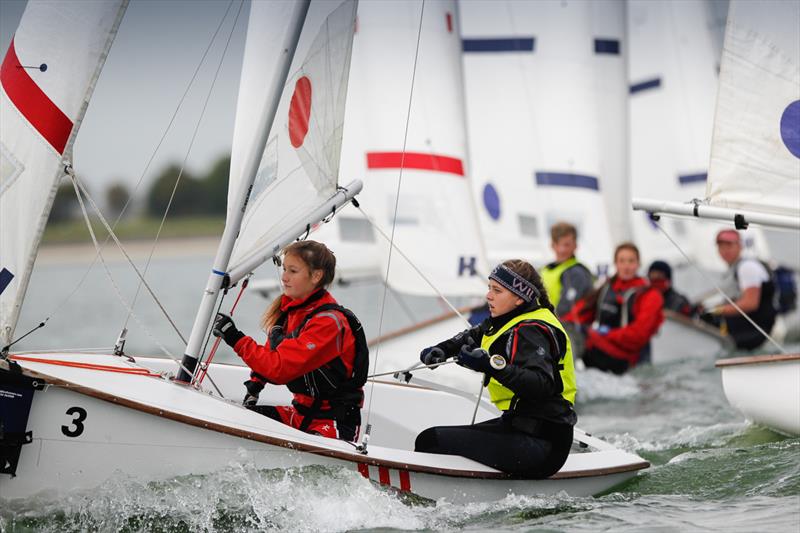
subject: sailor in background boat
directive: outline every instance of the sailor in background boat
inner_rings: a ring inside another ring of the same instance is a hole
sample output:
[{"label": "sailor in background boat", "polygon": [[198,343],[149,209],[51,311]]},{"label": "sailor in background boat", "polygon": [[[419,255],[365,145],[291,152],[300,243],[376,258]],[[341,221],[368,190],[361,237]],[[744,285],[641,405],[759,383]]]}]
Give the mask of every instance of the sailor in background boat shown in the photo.
[{"label": "sailor in background boat", "polygon": [[440,363],[454,356],[458,364],[484,374],[491,401],[503,412],[503,416],[473,425],[431,427],[419,434],[415,443],[415,450],[429,453],[461,455],[505,472],[528,478],[543,478],[555,474],[563,465],[569,455],[577,416],[573,408],[576,391],[576,384],[570,342],[553,309],[538,273],[529,263],[521,260],[509,260],[496,267],[489,276],[487,299],[490,317],[482,323],[421,352],[420,359],[427,365]]},{"label": "sailor in background boat", "polygon": [[660,292],[649,285],[648,280],[637,274],[640,264],[639,249],[632,243],[626,242],[617,246],[614,254],[615,274],[599,287],[577,302],[573,309],[561,319],[575,324],[575,330],[585,333],[585,348],[582,358],[586,366],[621,374],[640,363],[650,359],[650,340],[657,332],[663,320],[663,298]]},{"label": "sailor in background boat", "polygon": [[[267,309],[262,318],[262,326],[268,333],[268,344],[261,345],[238,330],[229,316],[219,313],[214,321],[213,334],[224,339],[253,371],[250,380],[244,383],[247,391],[244,401],[246,407],[303,431],[353,442],[358,438],[361,423],[360,410],[363,403],[363,388],[368,371],[368,349],[362,326],[351,312],[339,305],[326,288],[334,279],[336,260],[332,252],[322,243],[308,240],[292,243],[284,251],[282,280],[283,292]],[[259,394],[266,383],[285,384],[294,395],[291,406],[256,406]]]},{"label": "sailor in background boat", "polygon": [[686,316],[692,316],[695,312],[695,307],[690,302],[687,297],[675,290],[672,285],[672,270],[670,266],[667,262],[661,260],[657,260],[652,262],[648,269],[648,278],[651,286],[661,292],[664,302],[663,308],[679,313]]},{"label": "sailor in background boat", "polygon": [[[758,259],[741,257],[742,247],[741,238],[738,231],[733,229],[724,229],[717,234],[716,241],[719,256],[730,266],[725,278],[723,290],[745,314],[769,335],[775,322],[777,312],[774,303],[775,286],[770,269]],[[726,303],[717,306],[700,315],[706,321],[720,327],[729,334],[740,349],[755,349],[767,339],[733,306]]]},{"label": "sailor in background boat", "polygon": [[573,307],[576,301],[584,296],[592,289],[594,281],[590,270],[576,259],[575,254],[577,247],[577,230],[574,225],[564,222],[558,222],[551,227],[551,245],[556,257],[555,261],[542,268],[541,275],[544,286],[551,302],[554,306],[557,316],[563,316]]}]

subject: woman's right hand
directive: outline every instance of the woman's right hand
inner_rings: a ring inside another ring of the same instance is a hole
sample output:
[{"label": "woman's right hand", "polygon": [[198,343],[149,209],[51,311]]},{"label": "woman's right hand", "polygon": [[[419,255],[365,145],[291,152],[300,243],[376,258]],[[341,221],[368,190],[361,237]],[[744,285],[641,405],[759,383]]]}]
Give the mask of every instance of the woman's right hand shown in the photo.
[{"label": "woman's right hand", "polygon": [[447,357],[443,350],[437,346],[433,346],[423,349],[420,353],[420,361],[427,366],[437,364],[446,361]]}]

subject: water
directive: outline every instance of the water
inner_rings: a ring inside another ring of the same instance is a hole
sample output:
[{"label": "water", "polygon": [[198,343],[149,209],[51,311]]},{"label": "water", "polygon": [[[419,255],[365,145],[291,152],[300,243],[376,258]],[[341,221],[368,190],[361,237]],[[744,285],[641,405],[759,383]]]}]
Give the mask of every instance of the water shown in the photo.
[{"label": "water", "polygon": [[[642,367],[621,378],[591,370],[579,374],[579,427],[651,462],[652,467],[612,493],[593,498],[550,497],[540,498],[510,496],[501,501],[485,504],[433,502],[378,487],[355,472],[315,467],[285,470],[257,470],[235,463],[212,475],[179,477],[164,482],[145,483],[120,475],[95,489],[57,500],[37,498],[0,506],[0,531],[188,531],[599,531],[800,531],[800,438],[788,438],[747,423],[725,400],[718,372],[711,361],[686,361],[661,367]],[[110,346],[126,317],[101,269],[95,269],[84,288],[63,305],[46,326],[24,341],[21,348]],[[206,254],[161,259],[152,265],[152,283],[184,334],[188,332],[210,260]],[[41,262],[37,267],[18,331],[42,319],[61,303],[86,270],[86,262],[78,258],[70,264]],[[143,327],[133,321],[128,343],[129,352],[158,351],[158,345],[143,333],[145,328],[173,354],[181,354],[182,344],[153,305],[141,303],[137,308]],[[334,291],[337,297],[361,316],[370,337],[377,334],[381,301],[374,288],[353,287]],[[248,294],[237,309],[237,322],[244,331],[254,331],[265,300]],[[384,316],[383,331],[407,324],[409,320],[396,301],[390,301]],[[441,311],[439,305],[411,299],[412,312],[428,317]],[[126,267],[118,263],[109,265],[125,294],[131,294],[134,280],[121,277]],[[218,360],[235,360],[227,350]]]}]

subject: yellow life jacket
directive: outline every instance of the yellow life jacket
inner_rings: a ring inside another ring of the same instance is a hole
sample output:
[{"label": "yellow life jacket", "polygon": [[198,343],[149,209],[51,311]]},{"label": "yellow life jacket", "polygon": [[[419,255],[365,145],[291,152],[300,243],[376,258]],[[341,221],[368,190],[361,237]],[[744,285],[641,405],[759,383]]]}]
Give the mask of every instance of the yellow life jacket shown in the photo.
[{"label": "yellow life jacket", "polygon": [[[561,396],[574,406],[575,397],[577,389],[571,344],[569,338],[561,324],[552,312],[545,308],[542,308],[516,316],[491,335],[483,335],[480,347],[488,351],[493,342],[504,333],[519,323],[528,320],[535,320],[544,322],[562,332],[566,340],[566,348],[564,356],[560,359],[558,367],[562,384]],[[508,409],[515,393],[492,378],[487,385],[491,400],[497,408],[504,411]]]},{"label": "yellow life jacket", "polygon": [[550,301],[554,307],[558,306],[562,290],[562,284],[561,279],[564,272],[574,266],[580,264],[574,256],[569,259],[552,267],[548,266],[544,267],[541,271],[541,275],[542,281],[548,295]]}]

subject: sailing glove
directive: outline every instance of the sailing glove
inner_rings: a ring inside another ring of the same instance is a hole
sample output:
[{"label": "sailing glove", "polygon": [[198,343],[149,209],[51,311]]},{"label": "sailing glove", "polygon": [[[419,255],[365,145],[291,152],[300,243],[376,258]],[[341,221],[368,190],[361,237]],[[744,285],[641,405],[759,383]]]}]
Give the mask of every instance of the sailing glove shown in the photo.
[{"label": "sailing glove", "polygon": [[472,369],[477,372],[493,375],[496,371],[490,364],[490,359],[489,354],[484,348],[473,348],[464,344],[456,357],[456,363],[461,366]]},{"label": "sailing glove", "polygon": [[229,346],[233,347],[239,340],[245,336],[242,332],[237,329],[233,321],[229,316],[222,313],[217,313],[212,329],[212,334],[217,337],[221,337]]},{"label": "sailing glove", "polygon": [[436,346],[423,349],[420,354],[420,359],[423,364],[427,365],[431,365],[441,363],[445,361],[447,357],[443,350]]},{"label": "sailing glove", "polygon": [[245,394],[242,404],[249,409],[255,406],[258,401],[258,396],[264,388],[264,384],[254,379],[249,379],[244,382],[244,388],[247,389],[247,394]]},{"label": "sailing glove", "polygon": [[277,325],[271,328],[269,332],[268,337],[269,346],[272,351],[276,350],[279,344],[285,339],[285,335],[282,327]]}]

